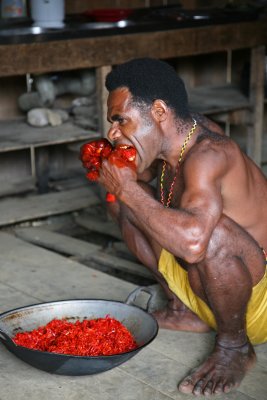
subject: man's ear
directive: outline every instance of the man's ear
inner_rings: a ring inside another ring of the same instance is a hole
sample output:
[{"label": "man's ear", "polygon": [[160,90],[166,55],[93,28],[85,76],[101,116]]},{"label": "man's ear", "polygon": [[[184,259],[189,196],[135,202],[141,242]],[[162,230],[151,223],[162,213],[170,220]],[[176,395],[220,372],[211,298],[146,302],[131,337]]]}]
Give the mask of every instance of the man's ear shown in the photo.
[{"label": "man's ear", "polygon": [[166,104],[163,100],[157,99],[153,102],[153,104],[151,110],[152,115],[154,119],[158,122],[161,122],[166,120],[168,113],[169,110]]}]

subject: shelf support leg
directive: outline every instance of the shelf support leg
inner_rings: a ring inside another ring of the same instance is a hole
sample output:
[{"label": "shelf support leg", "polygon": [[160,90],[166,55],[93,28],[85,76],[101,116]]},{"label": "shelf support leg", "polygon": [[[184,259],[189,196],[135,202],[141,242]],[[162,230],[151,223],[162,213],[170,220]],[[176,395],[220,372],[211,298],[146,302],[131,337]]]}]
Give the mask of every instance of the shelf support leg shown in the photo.
[{"label": "shelf support leg", "polygon": [[110,66],[103,66],[96,69],[96,81],[98,105],[99,124],[99,128],[101,133],[104,138],[105,136],[106,138],[109,127],[109,123],[107,121],[107,102],[108,92],[105,87],[105,83],[106,75],[111,71],[112,67]]},{"label": "shelf support leg", "polygon": [[251,50],[251,57],[250,80],[250,102],[252,109],[252,123],[248,131],[248,149],[247,147],[248,155],[261,167],[262,153],[262,146],[263,124],[264,100],[264,77],[265,55],[265,46],[257,46]]}]

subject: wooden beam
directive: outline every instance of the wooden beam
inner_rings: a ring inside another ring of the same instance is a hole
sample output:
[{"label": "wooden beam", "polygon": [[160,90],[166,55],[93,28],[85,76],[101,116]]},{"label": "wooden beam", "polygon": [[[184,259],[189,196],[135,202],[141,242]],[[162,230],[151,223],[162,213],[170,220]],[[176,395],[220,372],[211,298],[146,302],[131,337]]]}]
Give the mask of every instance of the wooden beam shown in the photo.
[{"label": "wooden beam", "polygon": [[114,35],[55,41],[26,44],[0,45],[0,76],[22,75],[28,73],[41,73],[95,67],[118,64],[137,57],[152,57],[164,59],[217,52],[253,47],[267,44],[266,20],[258,21],[196,27],[150,32]]}]

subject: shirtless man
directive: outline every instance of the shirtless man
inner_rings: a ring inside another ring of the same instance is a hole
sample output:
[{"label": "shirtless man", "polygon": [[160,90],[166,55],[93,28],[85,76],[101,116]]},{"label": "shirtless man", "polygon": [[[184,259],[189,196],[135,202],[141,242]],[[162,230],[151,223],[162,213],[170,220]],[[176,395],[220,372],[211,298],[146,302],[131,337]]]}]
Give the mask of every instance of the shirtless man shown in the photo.
[{"label": "shirtless man", "polygon": [[[267,249],[267,181],[259,168],[243,153],[235,142],[217,132],[216,125],[189,113],[186,93],[183,83],[172,67],[162,61],[145,58],[128,62],[117,67],[107,76],[106,85],[109,92],[108,103],[108,120],[112,123],[107,136],[112,143],[133,145],[137,149],[136,172],[129,168],[119,168],[107,161],[103,162],[99,182],[118,199],[109,205],[110,211],[119,224],[126,243],[131,251],[153,272],[168,296],[168,308],[155,314],[160,326],[172,329],[206,333],[211,328],[217,331],[214,350],[204,363],[179,383],[180,392],[207,395],[228,392],[238,386],[246,373],[256,361],[253,345],[267,341],[267,287],[266,256],[263,249]],[[153,171],[157,171],[157,190],[146,183],[154,178]]]}]

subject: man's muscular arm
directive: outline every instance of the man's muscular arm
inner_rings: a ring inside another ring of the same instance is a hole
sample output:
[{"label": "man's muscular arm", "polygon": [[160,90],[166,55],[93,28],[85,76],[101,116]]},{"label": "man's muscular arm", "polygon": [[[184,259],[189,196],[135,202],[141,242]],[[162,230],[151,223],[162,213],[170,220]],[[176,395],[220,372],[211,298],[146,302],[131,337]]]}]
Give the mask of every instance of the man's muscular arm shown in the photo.
[{"label": "man's muscular arm", "polygon": [[104,163],[100,180],[108,190],[114,193],[132,212],[135,226],[158,242],[164,248],[176,256],[182,258],[190,263],[194,263],[202,259],[206,251],[210,237],[222,213],[221,179],[225,172],[227,163],[225,154],[211,151],[205,153],[200,151],[199,154],[191,154],[184,167],[185,183],[185,191],[182,197],[180,209],[167,209],[142,189],[136,180],[136,176],[129,168],[119,169]]}]

